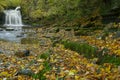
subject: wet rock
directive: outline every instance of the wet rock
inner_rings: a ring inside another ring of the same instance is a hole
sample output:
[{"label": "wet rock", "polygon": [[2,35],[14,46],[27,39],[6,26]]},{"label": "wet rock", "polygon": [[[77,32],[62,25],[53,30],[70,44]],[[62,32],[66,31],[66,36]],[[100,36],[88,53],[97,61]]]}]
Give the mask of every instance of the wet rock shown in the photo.
[{"label": "wet rock", "polygon": [[41,46],[45,45],[46,41],[44,39],[40,39],[40,44]]},{"label": "wet rock", "polygon": [[58,28],[53,28],[49,30],[49,33],[56,33],[60,31],[60,29]]},{"label": "wet rock", "polygon": [[25,35],[22,33],[16,36],[17,37],[23,37]]},{"label": "wet rock", "polygon": [[113,27],[113,23],[110,23],[106,25],[106,28],[112,28]]},{"label": "wet rock", "polygon": [[14,28],[6,28],[6,31],[14,31]]},{"label": "wet rock", "polygon": [[120,38],[120,31],[117,31],[113,37],[114,38]]},{"label": "wet rock", "polygon": [[26,50],[22,51],[19,51],[14,54],[18,57],[25,57],[30,55],[30,50]]},{"label": "wet rock", "polygon": [[47,38],[52,38],[54,35],[54,33],[50,33],[45,36]]},{"label": "wet rock", "polygon": [[5,66],[3,67],[7,68],[11,65],[10,64],[9,62],[3,65]]},{"label": "wet rock", "polygon": [[3,31],[2,27],[1,29],[0,27],[0,31]]},{"label": "wet rock", "polygon": [[65,31],[71,31],[71,28],[65,28]]},{"label": "wet rock", "polygon": [[30,55],[30,51],[28,50],[24,50],[26,51],[23,51],[25,56],[29,56]]},{"label": "wet rock", "polygon": [[0,50],[0,54],[4,53],[2,52],[4,51]]},{"label": "wet rock", "polygon": [[31,76],[35,73],[31,70],[29,69],[22,69],[18,71],[15,75],[15,76],[20,75],[26,75]]},{"label": "wet rock", "polygon": [[40,46],[47,46],[52,44],[50,39],[42,38],[39,40]]}]

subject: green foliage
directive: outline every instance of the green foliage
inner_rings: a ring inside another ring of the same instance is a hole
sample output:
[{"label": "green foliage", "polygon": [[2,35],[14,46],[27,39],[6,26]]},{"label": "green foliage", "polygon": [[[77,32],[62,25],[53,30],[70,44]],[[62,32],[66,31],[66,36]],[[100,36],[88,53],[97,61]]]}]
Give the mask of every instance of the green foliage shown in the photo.
[{"label": "green foliage", "polygon": [[34,38],[22,38],[21,40],[21,44],[38,44],[39,42],[39,40]]},{"label": "green foliage", "polygon": [[49,58],[50,54],[50,52],[48,51],[44,53],[39,56],[39,58],[47,60],[45,59]]},{"label": "green foliage", "polygon": [[98,63],[101,64],[107,63],[111,63],[118,66],[120,65],[120,57],[116,57],[115,55],[111,55],[105,54],[107,55],[102,56],[102,60],[101,58]]},{"label": "green foliage", "polygon": [[[62,21],[61,22],[66,20],[66,22],[73,23],[71,25],[73,24],[81,26],[80,25],[82,22],[82,26],[101,26],[101,16],[99,15],[106,13],[111,10],[111,9],[116,7],[120,7],[119,0],[109,0],[111,1],[103,0],[95,0],[91,1],[87,0],[0,0],[0,11],[4,10],[4,8],[6,8],[13,7],[13,8],[17,6],[21,6],[22,14],[24,16],[26,16],[22,18],[29,19],[32,23],[32,21],[35,22],[37,21],[38,23],[46,21],[53,21],[53,22],[58,20],[58,22]],[[78,19],[77,21],[75,20]],[[40,20],[42,21],[39,21]]]},{"label": "green foliage", "polygon": [[80,54],[81,54],[87,58],[91,58],[90,59],[94,58],[98,58],[98,61],[96,63],[98,64],[111,63],[118,66],[119,64],[120,66],[120,57],[115,55],[111,55],[107,54],[109,53],[109,50],[105,48],[99,51],[99,49],[95,47],[91,46],[86,43],[82,43],[67,41],[63,41],[62,43],[65,47],[65,48],[78,52]]},{"label": "green foliage", "polygon": [[24,0],[0,0],[0,11],[2,11],[6,8],[14,8],[18,6],[21,6],[21,2]]},{"label": "green foliage", "polygon": [[22,0],[6,0],[7,6],[10,7],[16,7],[21,5]]},{"label": "green foliage", "polygon": [[39,18],[42,18],[43,16],[43,12],[40,10],[35,10],[30,13],[30,17],[35,20]]},{"label": "green foliage", "polygon": [[4,0],[0,0],[0,12],[4,10],[4,9],[7,5],[6,1]]},{"label": "green foliage", "polygon": [[45,68],[38,73],[33,75],[33,78],[41,80],[46,80],[45,76],[44,75],[46,72],[51,70],[51,67],[48,61],[45,61],[43,65],[44,67]]},{"label": "green foliage", "polygon": [[91,35],[91,31],[87,29],[86,30],[84,29],[80,29],[77,31],[75,31],[75,35],[77,36],[81,36],[80,35],[84,36],[87,35],[85,36]]},{"label": "green foliage", "polygon": [[68,41],[63,41],[62,43],[64,44],[65,48],[78,52],[80,54],[84,54],[82,55],[88,58],[90,58],[94,57],[96,52],[97,48],[94,47],[89,45],[86,43],[81,43]]},{"label": "green foliage", "polygon": [[118,66],[120,65],[120,56],[117,56],[113,54],[111,55],[107,54],[109,53],[109,50],[105,48],[103,49],[97,53],[96,57],[98,58],[97,64],[111,63]]},{"label": "green foliage", "polygon": [[44,63],[43,64],[44,68],[39,72],[36,74],[32,75],[33,78],[41,80],[46,80],[45,76],[44,75],[45,73],[51,70],[51,65],[50,67],[49,59],[47,59],[51,56],[50,55],[51,50],[48,50],[48,51],[40,55],[38,58],[45,59]]}]

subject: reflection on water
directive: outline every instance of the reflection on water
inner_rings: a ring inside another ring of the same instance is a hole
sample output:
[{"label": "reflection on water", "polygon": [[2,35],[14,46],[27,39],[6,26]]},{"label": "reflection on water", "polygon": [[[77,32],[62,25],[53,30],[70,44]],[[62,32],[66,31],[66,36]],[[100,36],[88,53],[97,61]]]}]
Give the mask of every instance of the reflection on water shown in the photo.
[{"label": "reflection on water", "polygon": [[8,27],[4,28],[0,28],[0,39],[1,39],[14,42],[20,42],[21,40],[21,38],[25,38],[26,36],[27,35],[23,33],[22,28],[23,27]]}]

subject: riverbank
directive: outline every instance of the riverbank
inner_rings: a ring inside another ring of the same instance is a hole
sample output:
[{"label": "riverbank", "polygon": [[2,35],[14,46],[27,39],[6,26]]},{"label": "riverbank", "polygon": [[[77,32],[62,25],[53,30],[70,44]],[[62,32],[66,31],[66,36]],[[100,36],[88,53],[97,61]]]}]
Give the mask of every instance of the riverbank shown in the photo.
[{"label": "riverbank", "polygon": [[[3,79],[7,79],[16,80],[16,79],[21,80],[27,80],[40,79],[44,80],[47,79],[53,80],[58,79],[73,80],[88,79],[92,80],[95,79],[99,79],[103,80],[106,79],[110,79],[114,80],[115,79],[119,79],[119,66],[117,66],[111,63],[103,63],[101,66],[96,63],[98,59],[96,57],[92,58],[85,58],[84,53],[82,54],[78,53],[69,49],[64,48],[66,46],[61,44],[61,41],[66,40],[74,42],[83,43],[87,43],[93,46],[95,46],[99,48],[100,51],[104,46],[105,49],[109,43],[108,50],[110,47],[113,39],[110,37],[111,33],[110,34],[106,36],[106,44],[103,45],[103,40],[98,37],[102,37],[104,36],[98,34],[103,32],[100,30],[88,33],[87,35],[83,34],[82,33],[86,33],[81,30],[81,33],[76,35],[76,31],[79,32],[79,29],[68,28],[52,27],[43,27],[41,28],[34,28],[32,33],[29,33],[28,39],[24,39],[28,41],[25,41],[21,43],[10,42],[4,41],[0,41],[0,76],[1,80]],[[115,43],[120,41],[117,38]],[[71,44],[66,45],[69,47],[70,45]],[[36,40],[38,41],[32,41],[34,40],[32,39]],[[116,49],[117,48],[113,49],[116,50]],[[82,49],[85,50],[87,49]],[[110,42],[111,39],[111,43]]]}]

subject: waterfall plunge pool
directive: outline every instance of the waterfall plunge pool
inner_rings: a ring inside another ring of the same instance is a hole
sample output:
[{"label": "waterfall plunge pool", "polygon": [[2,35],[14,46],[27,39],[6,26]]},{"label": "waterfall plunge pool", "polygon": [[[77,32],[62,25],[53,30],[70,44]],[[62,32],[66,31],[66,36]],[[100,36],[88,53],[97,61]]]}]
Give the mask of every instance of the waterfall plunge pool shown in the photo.
[{"label": "waterfall plunge pool", "polygon": [[36,31],[35,32],[36,29],[30,26],[26,26],[24,27],[25,26],[19,27],[21,26],[17,27],[19,26],[8,26],[10,27],[6,26],[8,27],[2,26],[0,26],[0,40],[3,40],[13,42],[21,43],[21,39],[23,41],[22,39],[27,40],[24,38],[32,38],[30,37],[35,38],[36,33],[35,35]]},{"label": "waterfall plunge pool", "polygon": [[22,27],[16,28],[15,26],[13,27],[0,27],[0,39],[7,41],[16,42],[20,42],[23,37],[24,39],[27,35],[22,31]]}]

